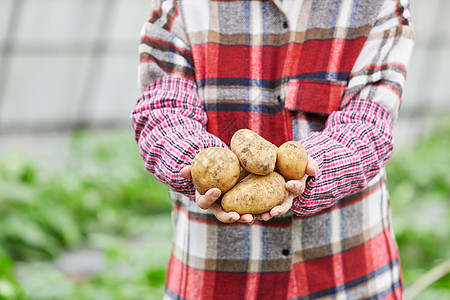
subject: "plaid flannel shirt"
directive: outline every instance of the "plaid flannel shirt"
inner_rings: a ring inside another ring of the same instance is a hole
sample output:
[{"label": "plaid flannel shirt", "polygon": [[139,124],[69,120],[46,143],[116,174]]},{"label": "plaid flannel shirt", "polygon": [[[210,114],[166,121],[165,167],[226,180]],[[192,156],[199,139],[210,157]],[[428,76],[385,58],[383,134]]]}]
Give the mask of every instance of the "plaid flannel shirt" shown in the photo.
[{"label": "plaid flannel shirt", "polygon": [[[171,187],[173,204],[173,249],[167,273],[165,296],[171,299],[307,299],[345,297],[350,299],[373,298],[401,299],[401,275],[398,252],[391,226],[388,195],[384,173],[384,167],[393,149],[392,127],[399,110],[407,65],[413,46],[413,30],[410,23],[409,0],[240,0],[153,0],[152,14],[143,27],[141,36],[139,77],[142,93],[131,116],[135,137],[147,169],[157,178]],[[197,153],[208,146],[228,147],[232,133],[241,128],[250,128],[278,146],[288,140],[299,140],[319,165],[319,171],[307,181],[305,192],[294,200],[292,208],[288,213],[266,222],[257,221],[252,225],[220,223],[208,210],[201,210],[195,203],[192,182],[183,179],[178,173],[181,168],[190,164]]]}]

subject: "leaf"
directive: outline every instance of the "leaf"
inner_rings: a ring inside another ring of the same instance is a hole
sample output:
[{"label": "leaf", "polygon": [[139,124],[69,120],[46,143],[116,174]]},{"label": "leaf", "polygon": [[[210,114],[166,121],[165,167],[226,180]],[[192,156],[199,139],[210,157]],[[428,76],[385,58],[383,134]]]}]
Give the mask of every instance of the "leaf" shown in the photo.
[{"label": "leaf", "polygon": [[3,239],[7,238],[7,243],[1,246],[9,250],[8,252],[14,257],[24,259],[24,255],[30,255],[27,259],[41,259],[45,257],[54,257],[60,252],[60,248],[53,236],[47,234],[39,228],[30,215],[26,213],[17,213],[17,214],[6,216],[2,221],[2,233]]}]

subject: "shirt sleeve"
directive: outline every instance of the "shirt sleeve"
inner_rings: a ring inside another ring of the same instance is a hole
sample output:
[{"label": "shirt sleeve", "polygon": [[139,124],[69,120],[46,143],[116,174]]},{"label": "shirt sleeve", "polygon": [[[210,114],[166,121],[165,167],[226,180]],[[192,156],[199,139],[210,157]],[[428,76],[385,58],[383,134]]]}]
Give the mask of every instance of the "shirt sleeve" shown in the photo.
[{"label": "shirt sleeve", "polygon": [[377,19],[353,67],[340,109],[332,113],[328,118],[323,131],[312,133],[301,141],[310,156],[318,161],[319,169],[315,176],[308,178],[304,193],[295,199],[292,208],[295,214],[302,216],[311,215],[331,206],[344,197],[365,188],[386,164],[392,152],[394,141],[392,131],[400,107],[407,66],[414,44],[414,33],[410,20],[409,1],[402,0],[396,1],[385,0]]},{"label": "shirt sleeve", "polygon": [[194,76],[192,57],[183,26],[175,1],[163,1],[154,1],[155,5],[151,18],[144,24],[141,35],[141,42],[139,48],[140,59],[139,70],[139,81],[142,93],[131,115],[131,122],[140,153],[145,163],[145,168],[158,179],[174,190],[184,194],[191,198],[195,197],[195,191],[191,181],[183,179],[179,174],[180,169],[190,164],[197,153],[208,147],[228,147],[220,139],[208,133],[205,128],[207,121],[207,116],[197,92]]}]

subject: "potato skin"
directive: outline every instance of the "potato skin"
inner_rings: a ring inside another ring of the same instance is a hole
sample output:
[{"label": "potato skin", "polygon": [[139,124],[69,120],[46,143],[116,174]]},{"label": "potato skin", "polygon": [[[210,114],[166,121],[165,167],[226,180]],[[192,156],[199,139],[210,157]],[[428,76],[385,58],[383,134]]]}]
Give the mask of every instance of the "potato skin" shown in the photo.
[{"label": "potato skin", "polygon": [[210,188],[219,188],[223,194],[235,185],[240,175],[240,168],[239,161],[235,154],[229,149],[218,147],[211,147],[203,150],[196,155],[191,166],[191,173],[194,186],[200,194],[205,194]]},{"label": "potato skin", "polygon": [[230,149],[235,153],[244,169],[251,173],[259,175],[266,175],[272,172],[275,168],[277,147],[254,132],[248,129],[240,129],[234,133],[230,143]]},{"label": "potato skin", "polygon": [[250,173],[241,166],[240,167],[240,172],[239,177],[237,182],[239,182],[244,179],[244,178],[250,174]]},{"label": "potato skin", "polygon": [[301,180],[306,172],[306,168],[308,161],[308,156],[306,151],[301,143],[294,141],[288,141],[283,144],[278,148],[277,153],[276,170],[287,180]]},{"label": "potato skin", "polygon": [[283,177],[276,172],[272,172],[267,175],[260,175],[250,174],[237,184],[223,196],[221,204],[223,208],[226,212],[234,211],[240,214],[240,215],[248,213],[253,214],[259,214],[270,211],[270,209],[277,205],[282,203],[288,195],[288,192],[285,188],[285,181]]}]

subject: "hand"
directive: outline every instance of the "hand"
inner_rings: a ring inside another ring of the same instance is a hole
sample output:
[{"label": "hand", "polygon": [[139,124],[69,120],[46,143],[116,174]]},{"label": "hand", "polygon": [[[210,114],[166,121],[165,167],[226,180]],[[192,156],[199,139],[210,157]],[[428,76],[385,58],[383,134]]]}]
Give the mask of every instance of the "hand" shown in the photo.
[{"label": "hand", "polygon": [[[199,207],[203,209],[210,209],[214,214],[218,220],[224,223],[230,223],[239,222],[243,223],[252,224],[255,219],[254,215],[248,214],[240,215],[236,212],[225,212],[220,203],[220,197],[221,191],[217,188],[213,188],[208,190],[205,194],[201,195],[196,190],[196,202]],[[180,170],[180,174],[184,179],[188,180],[192,180],[191,171],[191,166],[186,166]]]},{"label": "hand", "polygon": [[[203,209],[210,209],[219,221],[226,223],[232,223],[236,222],[252,224],[256,218],[263,221],[269,221],[272,217],[284,214],[291,208],[293,199],[302,194],[305,188],[306,180],[308,176],[314,176],[318,169],[318,163],[312,158],[308,156],[308,162],[305,176],[300,180],[291,180],[286,182],[285,187],[289,192],[287,198],[280,204],[274,207],[268,212],[256,215],[248,214],[239,215],[237,212],[225,212],[220,203],[220,197],[221,191],[216,188],[209,189],[203,196],[196,191],[196,202],[199,207]],[[186,166],[180,170],[180,175],[185,179],[192,180],[191,171],[191,166]]]},{"label": "hand", "polygon": [[274,207],[268,212],[254,216],[259,220],[266,221],[270,220],[272,217],[284,214],[291,208],[293,199],[297,197],[303,193],[305,188],[306,183],[306,179],[310,176],[314,176],[318,169],[318,163],[312,158],[308,155],[308,163],[306,168],[306,172],[304,176],[301,180],[290,180],[286,182],[285,187],[289,192],[287,198],[280,204]]}]

